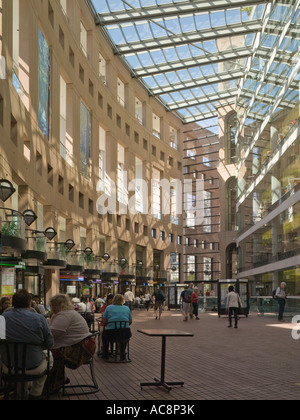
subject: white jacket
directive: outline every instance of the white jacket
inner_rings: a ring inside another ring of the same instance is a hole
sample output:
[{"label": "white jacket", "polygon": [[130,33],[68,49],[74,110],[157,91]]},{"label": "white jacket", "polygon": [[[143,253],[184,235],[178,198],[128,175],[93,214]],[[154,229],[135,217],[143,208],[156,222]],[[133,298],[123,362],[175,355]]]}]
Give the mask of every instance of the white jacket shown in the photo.
[{"label": "white jacket", "polygon": [[238,294],[234,292],[230,292],[227,296],[227,302],[226,307],[227,309],[232,307],[233,308],[239,308],[240,305],[242,308],[242,303],[240,298]]}]

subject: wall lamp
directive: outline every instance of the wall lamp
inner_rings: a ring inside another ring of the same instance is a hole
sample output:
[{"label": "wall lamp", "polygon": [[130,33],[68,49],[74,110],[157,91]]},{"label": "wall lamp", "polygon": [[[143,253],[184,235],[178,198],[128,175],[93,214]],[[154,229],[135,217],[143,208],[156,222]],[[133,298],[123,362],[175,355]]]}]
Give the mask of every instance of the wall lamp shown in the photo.
[{"label": "wall lamp", "polygon": [[0,200],[4,202],[6,202],[16,191],[16,189],[15,189],[10,181],[3,179],[1,179],[0,182]]}]

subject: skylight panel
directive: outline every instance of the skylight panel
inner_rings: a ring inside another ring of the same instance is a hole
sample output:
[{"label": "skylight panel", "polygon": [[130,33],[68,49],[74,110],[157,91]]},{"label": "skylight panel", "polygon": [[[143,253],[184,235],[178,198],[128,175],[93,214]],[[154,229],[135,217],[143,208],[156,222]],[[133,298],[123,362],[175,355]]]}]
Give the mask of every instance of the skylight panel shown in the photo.
[{"label": "skylight panel", "polygon": [[201,14],[195,15],[195,19],[196,27],[197,30],[209,29],[211,28],[211,24],[210,20],[209,15],[208,13],[203,13]]},{"label": "skylight panel", "polygon": [[169,18],[165,19],[164,26],[165,24],[166,29],[167,29],[173,33],[178,34],[182,33],[181,27],[179,21],[179,20],[180,19],[172,17],[174,18]]},{"label": "skylight panel", "polygon": [[169,83],[170,84],[172,85],[176,83],[180,83],[180,80],[177,74],[175,73],[177,72],[168,72],[167,74],[166,72],[166,77]]},{"label": "skylight panel", "polygon": [[125,25],[123,26],[122,27],[122,31],[125,37],[127,43],[133,42],[140,41],[139,35],[138,34],[134,26],[132,25]]},{"label": "skylight panel", "polygon": [[154,64],[150,54],[147,52],[143,52],[138,54],[138,57],[143,66],[144,67],[153,66],[153,64]]},{"label": "skylight panel", "polygon": [[195,31],[197,30],[193,14],[188,16],[184,16],[180,17],[180,22],[181,28],[183,33],[187,33],[191,31]]},{"label": "skylight panel", "polygon": [[168,86],[169,84],[168,80],[165,76],[164,74],[159,74],[154,77],[156,81],[158,86]]},{"label": "skylight panel", "polygon": [[109,34],[109,35],[115,44],[122,44],[126,42],[126,41],[120,28],[116,26],[112,26],[107,29]]},{"label": "skylight panel", "polygon": [[226,10],[226,21],[227,25],[236,24],[241,23],[241,14],[240,9],[230,9]]},{"label": "skylight panel", "polygon": [[163,20],[159,19],[159,20],[152,21],[149,23],[151,27],[153,34],[154,38],[156,39],[162,37],[168,36],[168,32],[164,28],[165,25]]},{"label": "skylight panel", "polygon": [[166,58],[162,51],[163,50],[154,50],[153,52],[152,50],[150,54],[155,64],[159,64],[166,63]]},{"label": "skylight panel", "polygon": [[177,52],[178,56],[181,60],[192,58],[192,56],[191,52],[189,48],[189,46],[185,45],[184,46],[180,46],[176,47]]},{"label": "skylight panel", "polygon": [[146,84],[152,89],[159,87],[159,86],[156,81],[154,77],[150,76],[146,77],[145,77],[142,79],[144,82]]},{"label": "skylight panel", "polygon": [[226,24],[225,16],[225,12],[223,11],[219,12],[214,12],[210,13],[210,15],[211,27],[214,28],[221,26],[225,26]]}]

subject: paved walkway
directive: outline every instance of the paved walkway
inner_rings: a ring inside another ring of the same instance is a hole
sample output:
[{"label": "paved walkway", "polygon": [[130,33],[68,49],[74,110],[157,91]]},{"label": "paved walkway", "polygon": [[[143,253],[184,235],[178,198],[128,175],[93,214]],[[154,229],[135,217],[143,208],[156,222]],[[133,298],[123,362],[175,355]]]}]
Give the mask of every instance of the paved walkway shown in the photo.
[{"label": "paved walkway", "polygon": [[[259,317],[255,314],[241,318],[238,330],[227,328],[228,322],[223,316],[220,320],[216,314],[202,314],[200,321],[192,320],[184,323],[181,314],[175,311],[164,312],[161,320],[154,320],[154,312],[134,311],[133,336],[130,343],[131,364],[116,364],[106,363],[95,355],[95,370],[100,389],[96,395],[73,397],[71,399],[113,401],[144,400],[162,400],[166,401],[199,400],[300,400],[300,363],[299,358],[300,342],[292,338],[292,325],[288,323],[280,324],[273,318]],[[160,388],[140,388],[140,382],[152,381],[154,377],[160,377],[161,338],[148,337],[136,332],[144,328],[177,329],[194,333],[194,338],[167,338],[166,381],[185,380],[185,386],[174,388],[170,393]],[[68,374],[73,383],[86,380],[85,367]],[[56,394],[52,399],[70,399]]]}]

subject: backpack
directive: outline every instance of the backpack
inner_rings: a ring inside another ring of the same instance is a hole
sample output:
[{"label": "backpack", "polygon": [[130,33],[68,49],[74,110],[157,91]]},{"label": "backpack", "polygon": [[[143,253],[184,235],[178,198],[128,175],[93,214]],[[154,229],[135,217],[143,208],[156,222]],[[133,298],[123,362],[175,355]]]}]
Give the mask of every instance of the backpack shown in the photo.
[{"label": "backpack", "polygon": [[192,301],[192,295],[189,291],[185,291],[184,298],[185,302],[187,303],[191,303]]},{"label": "backpack", "polygon": [[277,300],[278,298],[276,295],[278,289],[276,289],[272,292],[272,296],[274,300]]},{"label": "backpack", "polygon": [[160,290],[158,291],[156,291],[155,294],[155,300],[160,302],[164,302],[165,301],[165,297],[164,293]]}]

